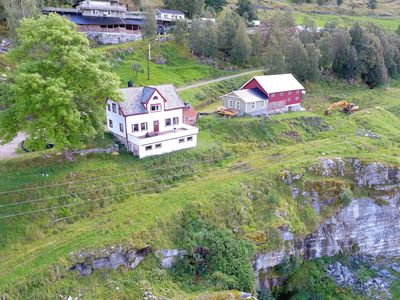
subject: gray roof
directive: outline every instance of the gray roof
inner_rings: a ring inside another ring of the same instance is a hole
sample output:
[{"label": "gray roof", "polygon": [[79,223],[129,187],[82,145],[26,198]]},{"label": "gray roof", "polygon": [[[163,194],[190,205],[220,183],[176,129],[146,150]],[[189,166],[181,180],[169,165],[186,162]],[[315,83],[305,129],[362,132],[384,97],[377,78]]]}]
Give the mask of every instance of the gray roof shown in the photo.
[{"label": "gray roof", "polygon": [[140,87],[124,88],[120,89],[123,99],[123,101],[119,103],[121,108],[125,115],[143,114],[148,113],[144,105],[156,89],[166,100],[165,105],[165,109],[168,110],[179,108],[184,108],[185,104],[177,93],[176,88],[172,85],[158,85],[160,86]]},{"label": "gray roof", "polygon": [[166,9],[157,8],[156,10],[162,13],[171,14],[173,14],[184,15],[184,13],[178,10]]},{"label": "gray roof", "polygon": [[234,94],[245,102],[251,102],[264,101],[268,100],[268,97],[257,88],[251,88],[253,89],[248,89],[240,90],[232,92]]}]

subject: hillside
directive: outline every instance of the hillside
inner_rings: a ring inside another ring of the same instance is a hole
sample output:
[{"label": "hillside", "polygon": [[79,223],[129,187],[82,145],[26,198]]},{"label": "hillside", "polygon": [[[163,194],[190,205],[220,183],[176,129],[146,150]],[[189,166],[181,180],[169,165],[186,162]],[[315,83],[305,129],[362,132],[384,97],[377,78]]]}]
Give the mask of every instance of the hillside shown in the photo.
[{"label": "hillside", "polygon": [[[140,161],[124,153],[116,157],[106,154],[83,157],[70,164],[56,155],[45,156],[39,155],[0,163],[0,169],[8,175],[0,179],[1,202],[10,204],[23,201],[33,201],[23,205],[3,207],[3,216],[45,209],[32,215],[1,219],[1,242],[3,259],[0,263],[0,289],[12,298],[26,298],[33,295],[37,298],[50,299],[56,294],[77,296],[81,292],[86,299],[105,298],[130,298],[139,299],[150,286],[155,294],[175,299],[188,298],[211,290],[207,281],[193,283],[190,278],[179,280],[174,273],[160,268],[156,259],[153,255],[133,271],[117,270],[81,278],[66,270],[72,263],[70,253],[82,249],[91,250],[121,244],[139,247],[150,245],[154,248],[178,248],[186,246],[179,238],[180,225],[187,211],[201,215],[204,220],[222,229],[238,229],[236,237],[248,241],[256,246],[257,251],[275,250],[280,244],[279,239],[264,236],[265,232],[276,232],[277,227],[286,224],[295,235],[302,236],[314,230],[319,223],[338,209],[336,205],[317,215],[308,204],[295,201],[276,177],[284,170],[305,170],[320,158],[353,157],[368,161],[377,161],[399,165],[399,102],[400,82],[392,82],[390,88],[368,89],[364,87],[354,87],[338,82],[323,82],[307,86],[307,94],[304,104],[308,112],[276,116],[269,120],[245,118],[227,120],[211,115],[200,119],[199,148]],[[324,108],[331,102],[343,97],[360,105],[361,111],[349,116],[338,113],[323,117]],[[265,195],[249,202],[245,195],[252,190],[264,191]],[[288,215],[284,219],[276,218],[273,213],[276,209]],[[358,133],[367,131],[379,135],[379,140]],[[65,203],[69,205],[55,209],[51,208]],[[354,190],[355,194],[363,194],[364,190]],[[313,175],[306,176],[313,180]]]}]

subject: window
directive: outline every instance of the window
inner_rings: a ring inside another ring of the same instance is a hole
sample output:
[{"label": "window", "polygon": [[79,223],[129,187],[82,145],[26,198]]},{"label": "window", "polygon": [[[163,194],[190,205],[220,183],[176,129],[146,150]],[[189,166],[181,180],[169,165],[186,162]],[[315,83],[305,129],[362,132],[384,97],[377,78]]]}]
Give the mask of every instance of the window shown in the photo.
[{"label": "window", "polygon": [[182,137],[180,140],[179,138],[179,143],[184,143],[185,141],[184,137],[183,139]]},{"label": "window", "polygon": [[266,101],[261,101],[261,107],[265,107],[265,105]]},{"label": "window", "polygon": [[158,98],[159,97],[155,96],[154,95],[153,100],[158,100]]},{"label": "window", "polygon": [[275,97],[275,93],[272,93],[271,95],[271,99],[273,97]]},{"label": "window", "polygon": [[115,114],[116,112],[116,105],[114,102],[112,105],[112,110]]},{"label": "window", "polygon": [[138,132],[139,130],[139,124],[132,124],[132,132]]},{"label": "window", "polygon": [[291,102],[291,98],[289,96],[288,101],[289,102]]},{"label": "window", "polygon": [[290,92],[289,90],[288,95],[291,95],[291,91]]},{"label": "window", "polygon": [[167,118],[166,120],[165,118],[165,126],[168,127],[166,126],[171,126],[171,118]]},{"label": "window", "polygon": [[145,151],[149,151],[152,150],[152,145],[147,146],[145,147]]},{"label": "window", "polygon": [[113,121],[109,119],[109,127],[112,128],[113,128]]},{"label": "window", "polygon": [[121,115],[122,115],[122,112],[120,108],[118,110],[118,114]]},{"label": "window", "polygon": [[179,117],[174,117],[173,120],[173,125],[178,125],[179,123]]},{"label": "window", "polygon": [[280,96],[283,96],[285,94],[282,92],[280,92]]},{"label": "window", "polygon": [[108,107],[108,111],[111,111],[111,105],[109,104],[106,106]]},{"label": "window", "polygon": [[151,112],[156,112],[161,111],[161,104],[155,104],[151,105]]},{"label": "window", "polygon": [[141,123],[141,131],[145,131],[148,130],[148,126],[147,122],[143,122],[145,123]]},{"label": "window", "polygon": [[297,95],[295,98],[296,102],[299,98]]},{"label": "window", "polygon": [[229,100],[228,103],[228,107],[231,108],[233,107],[233,100]]},{"label": "window", "polygon": [[239,110],[240,108],[240,102],[238,101],[236,101],[235,105],[235,109]]},{"label": "window", "polygon": [[296,94],[299,94],[299,90],[296,90]]},{"label": "window", "polygon": [[187,140],[189,142],[193,141],[193,137],[188,137]]},{"label": "window", "polygon": [[252,110],[255,110],[256,108],[256,102],[252,102],[251,106]]},{"label": "window", "polygon": [[159,149],[162,148],[162,144],[160,142],[159,144],[155,144],[155,149]]},{"label": "window", "polygon": [[119,130],[122,132],[124,132],[124,128],[122,123],[119,123]]}]

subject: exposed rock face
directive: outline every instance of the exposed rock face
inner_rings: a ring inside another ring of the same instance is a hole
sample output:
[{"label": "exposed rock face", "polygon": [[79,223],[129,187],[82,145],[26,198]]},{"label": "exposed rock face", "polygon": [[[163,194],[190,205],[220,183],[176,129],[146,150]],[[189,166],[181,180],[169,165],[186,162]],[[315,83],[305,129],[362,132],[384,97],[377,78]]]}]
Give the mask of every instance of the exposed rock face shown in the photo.
[{"label": "exposed rock face", "polygon": [[[119,245],[115,251],[101,258],[95,258],[92,254],[86,253],[85,254],[79,253],[77,258],[80,260],[84,260],[84,262],[79,262],[73,265],[69,270],[71,271],[76,270],[80,276],[86,276],[92,274],[94,270],[103,269],[117,269],[122,266],[127,269],[132,269],[136,268],[143,259],[152,251],[151,247],[147,247],[140,249],[136,249],[125,251]],[[109,252],[104,249],[100,252]]]},{"label": "exposed rock face", "polygon": [[319,258],[325,256],[332,256],[341,252],[356,252],[356,253],[379,256],[400,257],[400,191],[399,187],[400,179],[400,169],[376,162],[372,163],[364,163],[355,159],[345,161],[337,157],[336,159],[324,159],[310,169],[315,173],[325,177],[336,177],[351,176],[357,186],[371,188],[378,194],[377,199],[384,200],[384,205],[379,205],[373,198],[365,198],[353,199],[349,205],[343,208],[335,215],[327,220],[313,233],[302,239],[295,239],[284,249],[256,256],[254,262],[254,268],[258,281],[258,288],[269,288],[277,283],[278,279],[268,277],[268,269],[282,263],[285,257],[296,253],[307,259]]},{"label": "exposed rock face", "polygon": [[184,250],[170,249],[172,250],[158,250],[155,252],[156,256],[160,259],[161,266],[164,268],[170,268],[174,266],[177,262],[185,256],[187,255],[187,252]]}]

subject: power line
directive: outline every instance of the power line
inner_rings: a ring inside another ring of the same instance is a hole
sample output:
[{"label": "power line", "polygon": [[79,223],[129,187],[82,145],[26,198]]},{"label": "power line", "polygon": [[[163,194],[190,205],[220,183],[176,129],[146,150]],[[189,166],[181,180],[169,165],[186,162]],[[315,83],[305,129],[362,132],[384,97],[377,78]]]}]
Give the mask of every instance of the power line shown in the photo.
[{"label": "power line", "polygon": [[[70,207],[99,201],[121,196],[128,195],[137,194],[144,191],[159,190],[161,189],[159,188],[150,188],[152,189],[140,190],[132,192],[128,192],[116,195],[99,198],[76,203],[71,203],[63,205],[49,207],[36,210],[19,213],[7,215],[0,216],[0,219],[4,219],[9,218],[22,216],[41,212],[53,210],[65,207]],[[204,178],[203,179],[217,178],[224,175],[237,173],[240,172],[245,172],[245,173],[256,170],[260,169],[263,167],[259,167],[257,168],[253,168],[250,170],[244,170],[246,171],[239,170],[228,173],[229,172],[225,172],[221,174]],[[162,191],[166,188],[172,187],[175,185],[166,185],[161,188]]]},{"label": "power line", "polygon": [[[105,176],[94,178],[90,178],[82,180],[72,181],[60,183],[53,184],[44,186],[40,186],[25,188],[21,189],[11,190],[0,192],[0,196],[1,195],[20,192],[25,191],[42,189],[71,184],[77,184],[92,181],[112,178],[135,174],[139,174],[139,172],[135,171],[137,172],[130,172],[114,175]],[[227,159],[234,156],[226,156],[228,157],[224,157],[215,159],[199,161],[188,163],[183,164],[174,166],[175,168],[180,167],[202,163],[212,162],[216,161],[220,161],[224,159]],[[168,167],[152,168],[154,169],[144,170],[145,171],[150,171],[161,170],[166,169],[171,167],[169,165]]]},{"label": "power line", "polygon": [[[89,190],[76,192],[71,192],[69,193],[56,196],[52,196],[25,201],[10,203],[0,205],[0,208],[7,207],[17,206],[25,204],[38,202],[66,197],[71,196],[71,194],[80,194],[101,191],[110,188],[114,187],[114,185],[110,185],[105,187]],[[175,175],[161,176],[157,178],[150,180],[145,180],[126,183],[120,184],[117,185],[119,186],[127,186],[135,184],[139,184],[144,183],[153,182],[157,180],[170,179],[187,175],[194,175],[199,173],[190,172],[186,172],[188,173],[182,173],[178,175]],[[244,164],[260,160],[264,160],[269,158],[271,157],[259,157],[261,158],[256,158],[250,161],[244,162],[240,162],[241,165],[237,166],[239,167],[243,164]],[[235,164],[234,166],[230,166],[231,168],[235,168]]]}]

